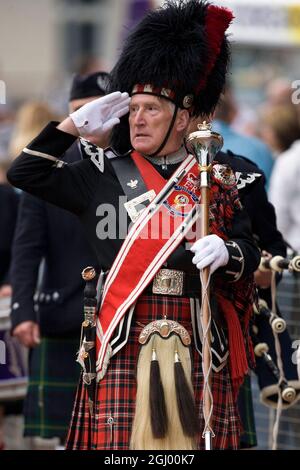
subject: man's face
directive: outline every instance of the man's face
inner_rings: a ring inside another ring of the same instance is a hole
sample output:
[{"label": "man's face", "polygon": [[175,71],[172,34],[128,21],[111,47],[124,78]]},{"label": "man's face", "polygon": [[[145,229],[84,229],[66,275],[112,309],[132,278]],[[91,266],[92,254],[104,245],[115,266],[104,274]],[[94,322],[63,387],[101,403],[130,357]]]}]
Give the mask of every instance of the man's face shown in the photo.
[{"label": "man's face", "polygon": [[130,135],[131,143],[134,149],[143,154],[152,154],[160,147],[168,131],[173,114],[172,105],[165,99],[150,95],[144,94],[137,94],[132,97],[130,105],[129,123],[130,127]]}]

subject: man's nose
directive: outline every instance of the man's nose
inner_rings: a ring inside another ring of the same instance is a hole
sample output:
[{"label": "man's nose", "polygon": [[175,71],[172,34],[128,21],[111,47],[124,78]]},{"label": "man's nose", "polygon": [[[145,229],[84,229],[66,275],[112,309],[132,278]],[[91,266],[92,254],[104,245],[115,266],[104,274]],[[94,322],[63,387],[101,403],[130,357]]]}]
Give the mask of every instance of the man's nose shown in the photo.
[{"label": "man's nose", "polygon": [[140,109],[136,112],[135,117],[135,124],[138,125],[143,125],[145,122],[144,117],[144,113],[143,109]]}]

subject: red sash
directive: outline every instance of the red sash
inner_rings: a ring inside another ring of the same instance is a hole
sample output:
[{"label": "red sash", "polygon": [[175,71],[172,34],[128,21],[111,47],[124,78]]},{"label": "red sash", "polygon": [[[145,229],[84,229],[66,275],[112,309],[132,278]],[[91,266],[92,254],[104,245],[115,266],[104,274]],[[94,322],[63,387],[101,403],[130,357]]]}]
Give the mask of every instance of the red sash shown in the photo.
[{"label": "red sash", "polygon": [[[197,178],[199,174],[198,165],[193,155],[188,155],[167,183],[156,171],[150,163],[134,151],[132,156],[142,175],[148,189],[154,189],[158,194],[146,209],[145,208],[130,230],[113,264],[105,283],[100,311],[97,321],[97,362],[96,366],[97,380],[101,380],[105,373],[113,350],[109,344],[115,329],[124,316],[153,278],[162,265],[186,236],[199,217],[199,211],[195,210],[195,206],[199,199],[200,195],[197,185]],[[176,185],[172,187],[172,181],[177,178]],[[169,193],[164,192],[170,187]]]}]

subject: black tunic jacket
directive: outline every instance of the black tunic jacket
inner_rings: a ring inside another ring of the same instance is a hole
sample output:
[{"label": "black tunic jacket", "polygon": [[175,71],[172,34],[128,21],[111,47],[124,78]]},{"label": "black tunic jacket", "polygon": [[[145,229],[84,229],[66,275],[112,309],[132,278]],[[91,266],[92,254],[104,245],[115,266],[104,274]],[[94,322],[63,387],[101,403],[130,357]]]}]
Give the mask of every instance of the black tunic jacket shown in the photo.
[{"label": "black tunic jacket", "polygon": [[[124,239],[118,237],[119,231],[124,234],[124,229],[121,225],[127,225],[129,221],[117,215],[116,220],[116,236],[99,240],[99,226],[107,215],[103,212],[104,204],[109,204],[118,210],[120,202],[118,197],[125,196],[109,159],[104,155],[104,170],[100,171],[99,167],[90,158],[70,164],[63,164],[59,160],[77,138],[61,131],[56,128],[57,123],[50,123],[28,146],[13,163],[8,173],[8,179],[14,185],[30,193],[69,211],[78,215],[84,227],[90,242],[96,252],[100,266],[104,269],[110,268]],[[242,210],[234,216],[231,233],[228,234],[229,238],[237,243],[244,257],[244,268],[241,274],[245,276],[253,272],[258,266],[260,254],[254,242],[251,229],[251,224],[246,211]],[[241,268],[241,263],[235,259],[241,255],[235,247],[228,246],[230,257],[227,266],[218,270],[228,281],[234,281],[235,277],[231,274],[226,274],[226,271],[237,273]],[[186,251],[183,259],[178,259],[168,263],[168,267],[190,270],[194,268],[191,262],[192,254]],[[154,167],[165,177],[169,177],[174,171],[178,165],[169,165],[167,170],[163,170],[158,166]]]},{"label": "black tunic jacket", "polygon": [[[13,246],[10,272],[13,290],[11,319],[13,328],[25,321],[39,321],[42,336],[62,336],[79,334],[83,315],[83,293],[84,283],[81,277],[81,271],[87,266],[97,264],[96,256],[90,248],[77,217],[70,213],[29,194],[22,193]],[[82,159],[78,144],[74,143],[64,157],[67,162],[72,163]],[[43,258],[45,262],[38,291],[36,291],[40,263]]]}]

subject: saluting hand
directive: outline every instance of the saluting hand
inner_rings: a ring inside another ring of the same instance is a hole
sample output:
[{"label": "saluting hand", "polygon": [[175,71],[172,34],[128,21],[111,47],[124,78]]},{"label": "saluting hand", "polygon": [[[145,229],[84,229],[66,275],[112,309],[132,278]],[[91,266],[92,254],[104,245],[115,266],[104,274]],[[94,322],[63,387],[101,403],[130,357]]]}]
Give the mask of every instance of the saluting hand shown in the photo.
[{"label": "saluting hand", "polygon": [[82,137],[89,136],[101,136],[120,122],[120,118],[129,112],[129,108],[130,98],[128,93],[115,92],[94,100],[86,104],[74,112],[70,114],[70,116],[79,133]]}]

